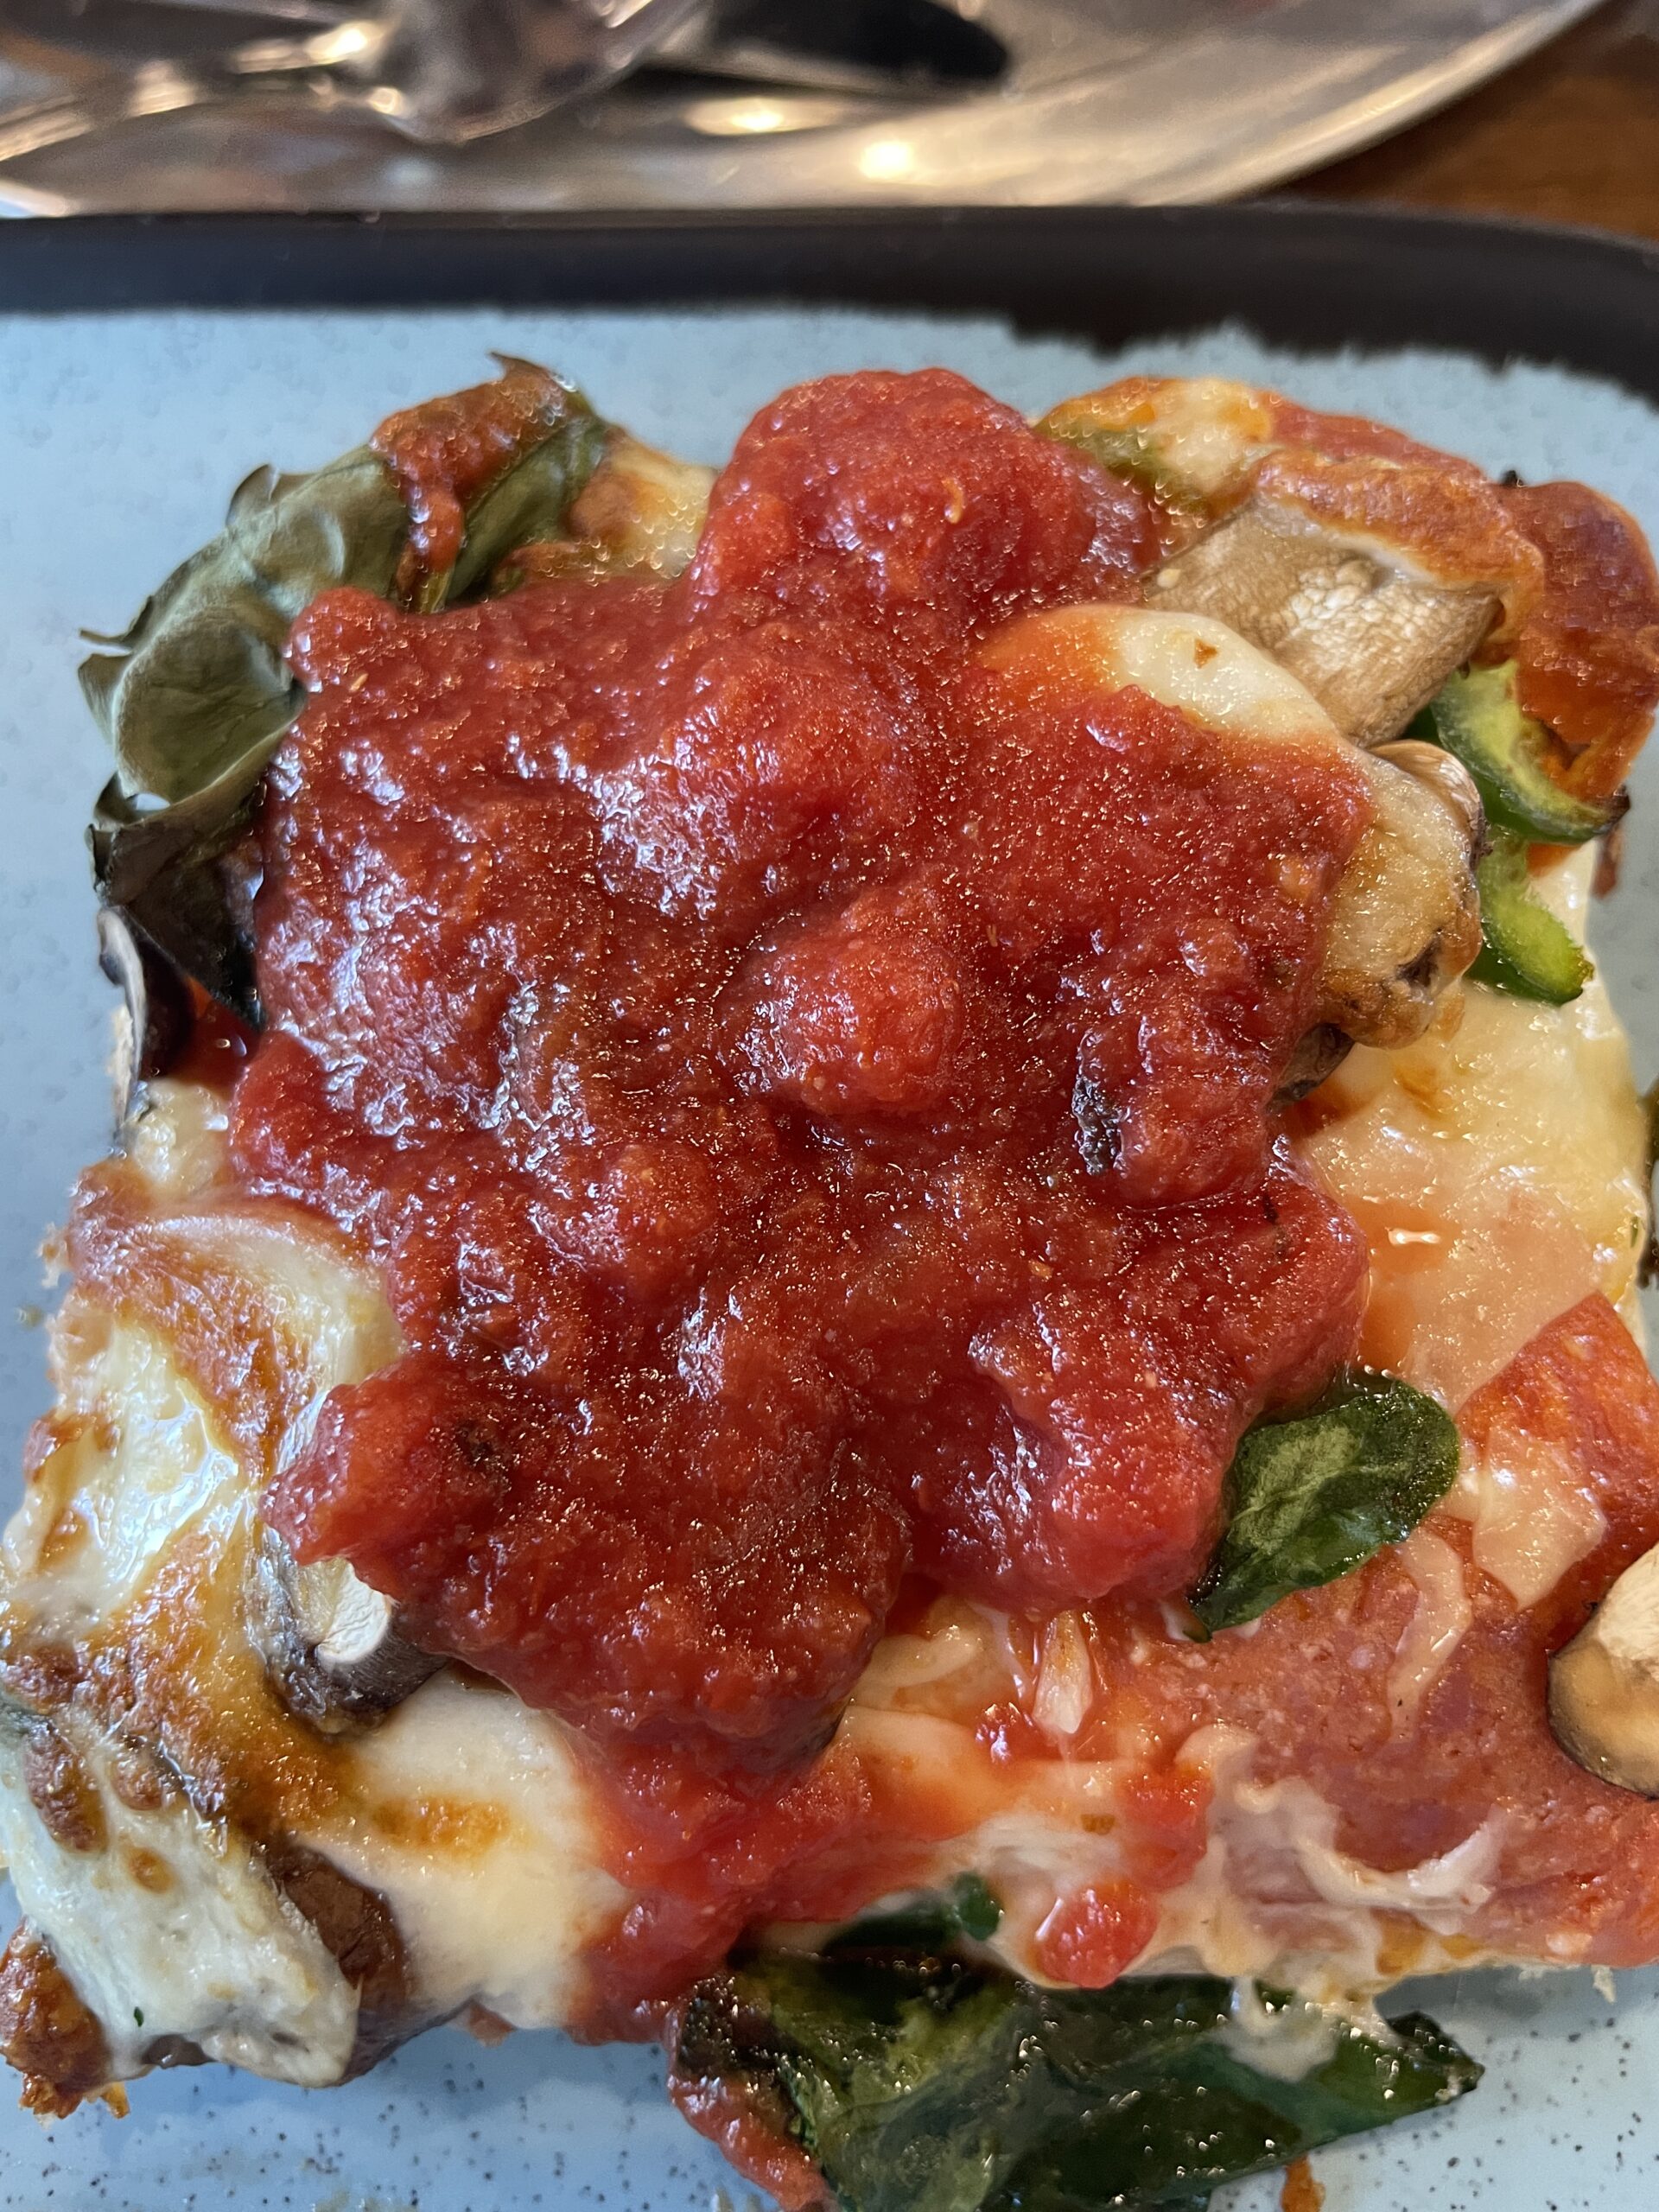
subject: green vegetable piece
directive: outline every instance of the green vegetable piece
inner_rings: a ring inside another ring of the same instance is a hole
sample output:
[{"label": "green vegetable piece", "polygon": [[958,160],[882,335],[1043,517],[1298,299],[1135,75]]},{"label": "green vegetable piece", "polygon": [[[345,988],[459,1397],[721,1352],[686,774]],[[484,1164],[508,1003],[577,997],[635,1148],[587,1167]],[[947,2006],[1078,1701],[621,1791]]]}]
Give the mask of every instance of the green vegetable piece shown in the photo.
[{"label": "green vegetable piece", "polygon": [[88,833],[95,881],[104,904],[121,909],[181,972],[254,1027],[260,1022],[251,938],[232,917],[246,902],[232,855],[251,823],[266,766],[280,738],[279,731],[244,755],[214,783],[167,808],[145,810],[124,795],[118,779],[112,779],[99,797]]},{"label": "green vegetable piece", "polygon": [[1201,503],[1196,487],[1169,462],[1156,443],[1140,429],[1092,427],[1079,419],[1061,423],[1047,416],[1035,426],[1039,435],[1073,446],[1107,472],[1128,477],[1170,505],[1190,506]]},{"label": "green vegetable piece", "polygon": [[[391,598],[409,537],[409,516],[393,471],[366,445],[308,474],[255,471],[234,493],[224,531],[169,575],[124,634],[92,641],[118,650],[93,654],[80,667],[82,690],[115,755],[116,773],[100,798],[90,833],[97,887],[105,903],[120,906],[175,967],[256,1027],[260,1020],[244,894],[232,853],[251,821],[264,770],[302,699],[283,654],[293,622],[322,591],[346,585]],[[531,538],[555,535],[602,452],[606,429],[579,395],[555,384],[536,435],[468,510],[462,550],[452,573],[427,582],[420,605],[433,608],[484,588],[499,561]]]},{"label": "green vegetable piece", "polygon": [[1001,1906],[981,1876],[966,1872],[956,1878],[945,1891],[927,1893],[912,1904],[888,1912],[866,1916],[834,1936],[826,1948],[832,1952],[897,1948],[922,1953],[940,1953],[964,1938],[983,1942],[995,1934],[1001,1917]]},{"label": "green vegetable piece", "polygon": [[1248,1623],[1291,1592],[1322,1586],[1354,1570],[1385,1545],[1402,1540],[1446,1492],[1457,1471],[1459,1440],[1454,1422],[1433,1400],[1393,1376],[1354,1369],[1340,1376],[1315,1404],[1298,1414],[1261,1421],[1244,1434],[1228,1474],[1226,1531],[1190,1602],[1205,1628],[1211,1632]]},{"label": "green vegetable piece", "polygon": [[1473,978],[1516,996],[1560,1006],[1577,998],[1594,971],[1592,963],[1563,923],[1541,902],[1531,887],[1525,843],[1500,831],[1477,868],[1482,919],[1482,949],[1469,973]]},{"label": "green vegetable piece", "polygon": [[[1215,2187],[1281,2165],[1332,2142],[1450,2102],[1476,2086],[1482,2070],[1423,2014],[1408,2014],[1395,2022],[1387,2037],[1369,2035],[1294,1998],[1263,1993],[1272,2022],[1260,2039],[1227,2030],[1171,2054],[1160,2063],[1122,2070],[1109,2101],[1066,2136],[1020,2162],[987,2212],[1127,2212],[1129,2207],[1206,2207]],[[1305,2074],[1287,2082],[1274,2068],[1276,2058],[1304,2050],[1319,2053]]]},{"label": "green vegetable piece", "polygon": [[1476,782],[1491,825],[1523,840],[1566,844],[1582,843],[1607,830],[1616,812],[1566,792],[1551,777],[1545,764],[1550,740],[1546,728],[1521,711],[1516,691],[1517,664],[1512,660],[1497,666],[1468,670],[1450,677],[1424,714],[1428,727],[1412,734],[1431,736],[1462,762]]},{"label": "green vegetable piece", "polygon": [[677,2061],[680,2072],[783,2096],[795,2131],[847,2212],[1128,2212],[1135,2207],[1200,2208],[1221,2183],[1272,2168],[1321,2145],[1449,2101],[1474,2086],[1480,2070],[1429,2023],[1415,2016],[1375,2034],[1293,1996],[1262,1991],[1242,2018],[1230,1984],[1208,1977],[1147,1977],[1096,1992],[1043,1990],[1001,1972],[934,1958],[811,1959],[769,1955],[701,1987],[686,2009]]},{"label": "green vegetable piece", "polygon": [[277,476],[267,467],[248,477],[233,495],[224,532],[172,572],[121,637],[105,640],[122,650],[90,658],[79,671],[83,690],[114,752],[122,789],[175,803],[197,795],[260,747],[269,747],[296,711],[301,692],[282,658],[289,629],[311,600],[330,587],[352,583],[382,596],[389,594],[407,533],[407,516],[397,485],[384,462],[365,446],[309,475]]},{"label": "green vegetable piece", "polygon": [[603,453],[608,429],[577,394],[569,393],[569,410],[553,431],[519,459],[482,493],[467,514],[465,541],[444,593],[444,604],[475,596],[488,588],[493,570],[507,556],[531,543],[564,537],[569,509],[588,482]]}]

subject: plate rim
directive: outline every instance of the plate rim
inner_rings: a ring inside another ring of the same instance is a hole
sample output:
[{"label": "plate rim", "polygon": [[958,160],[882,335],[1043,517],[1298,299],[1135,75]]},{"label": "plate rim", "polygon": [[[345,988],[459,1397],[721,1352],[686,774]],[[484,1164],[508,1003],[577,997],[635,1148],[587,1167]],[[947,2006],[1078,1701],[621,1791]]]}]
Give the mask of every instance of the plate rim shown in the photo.
[{"label": "plate rim", "polygon": [[1239,323],[1272,344],[1306,351],[1430,345],[1497,363],[1518,359],[1607,377],[1659,403],[1659,243],[1582,227],[1288,197],[1268,202],[1146,207],[944,208],[392,213],[157,213],[29,218],[0,222],[0,315],[193,310],[373,312],[467,308],[879,307],[1006,316],[1021,334],[1083,337],[1106,346]]},{"label": "plate rim", "polygon": [[[1104,264],[1133,244],[1137,256],[1198,235],[1207,251],[1253,232],[1288,256],[1291,278],[1301,283],[1323,255],[1386,248],[1403,267],[1442,271],[1463,252],[1502,254],[1503,269],[1580,266],[1643,315],[1650,334],[1659,303],[1659,246],[1547,226],[1282,205],[1194,210],[968,211],[919,219],[912,210],[890,217],[601,218],[101,217],[0,225],[0,315],[203,307],[228,314],[355,306],[361,310],[576,304],[585,283],[611,286],[604,304],[658,308],[669,302],[663,294],[629,294],[621,279],[705,243],[702,233],[725,233],[727,259],[710,246],[684,281],[708,306],[792,297],[776,283],[746,296],[733,272],[752,254],[776,253],[781,236],[823,245],[823,260],[801,278],[793,300],[858,302],[855,277],[871,232],[887,226],[894,267],[939,266],[964,294],[983,282],[982,311],[1003,313],[974,249],[995,228],[1003,252],[1058,226],[1096,244]],[[442,299],[419,283],[421,260],[440,233],[456,257]],[[337,295],[367,269],[386,289],[382,296],[351,301]],[[1023,329],[1087,328],[1059,319],[1066,303],[1058,301],[1046,322],[1039,310]],[[196,2124],[230,2123],[236,2107],[209,2098]],[[856,251],[818,238],[819,228],[864,234]],[[1555,310],[1547,285],[1532,302],[1540,333]],[[590,255],[621,251],[630,249],[626,268],[589,268]],[[1552,353],[1568,366],[1587,365],[1575,339]],[[1659,400],[1659,362],[1645,356],[1647,395]],[[122,2162],[113,2149],[101,2171],[121,2191]],[[1111,333],[1132,335],[1187,327],[1171,321]],[[467,258],[481,241],[495,257],[486,269]],[[397,2116],[419,2126],[429,2107],[411,2104]],[[363,241],[396,236],[408,241],[393,251]],[[135,296],[110,297],[116,275]],[[898,305],[886,275],[880,304]],[[511,255],[531,248],[514,275]],[[1502,359],[1490,347],[1459,349]]]}]

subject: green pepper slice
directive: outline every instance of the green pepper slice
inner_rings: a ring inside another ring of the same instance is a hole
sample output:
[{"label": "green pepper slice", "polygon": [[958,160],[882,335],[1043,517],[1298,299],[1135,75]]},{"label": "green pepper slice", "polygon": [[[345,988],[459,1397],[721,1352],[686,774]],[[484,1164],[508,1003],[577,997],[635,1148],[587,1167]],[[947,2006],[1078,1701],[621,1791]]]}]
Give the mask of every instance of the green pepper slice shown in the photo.
[{"label": "green pepper slice", "polygon": [[1561,921],[1536,897],[1530,886],[1525,842],[1499,830],[1477,871],[1482,912],[1483,947],[1470,972],[1474,978],[1515,995],[1554,1005],[1566,1004],[1577,997],[1594,971],[1592,962]]},{"label": "green pepper slice", "polygon": [[1476,783],[1491,825],[1522,840],[1573,845],[1585,842],[1609,828],[1614,811],[1573,795],[1555,783],[1545,766],[1549,736],[1543,725],[1522,713],[1516,694],[1516,664],[1511,660],[1497,666],[1470,669],[1450,677],[1424,712],[1432,726],[1421,730],[1464,763]]}]

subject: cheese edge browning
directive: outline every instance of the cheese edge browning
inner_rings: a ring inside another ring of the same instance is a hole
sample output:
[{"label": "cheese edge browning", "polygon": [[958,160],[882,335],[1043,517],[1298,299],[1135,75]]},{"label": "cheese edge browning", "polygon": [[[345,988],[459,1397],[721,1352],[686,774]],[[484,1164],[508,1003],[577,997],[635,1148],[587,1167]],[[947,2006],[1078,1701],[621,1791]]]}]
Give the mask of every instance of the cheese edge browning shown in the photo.
[{"label": "cheese edge browning", "polygon": [[[211,1403],[155,1325],[73,1289],[52,1331],[58,1407],[41,1426],[23,1499],[6,1531],[0,1586],[0,1845],[26,1918],[104,2027],[114,2081],[143,2071],[157,2037],[283,2079],[319,2086],[352,2071],[357,1993],[264,1862],[295,1851],[314,1854],[391,1910],[408,1967],[406,2033],[478,2002],[513,2025],[549,2026],[569,2016],[584,1943],[614,1916],[622,1892],[598,1865],[590,1813],[564,1729],[503,1691],[442,1671],[374,1730],[325,1738],[285,1711],[256,1647],[246,1605],[265,1455],[238,1448],[226,1408]],[[397,1335],[378,1291],[310,1221],[237,1207],[223,1176],[222,1115],[212,1093],[159,1082],[120,1171],[150,1219],[235,1270],[269,1321],[268,1352],[304,1360],[304,1414],[270,1452],[285,1457],[327,1389],[386,1361]],[[29,1792],[22,1758],[30,1730],[70,1736],[105,1818],[96,1848],[67,1848]],[[129,1748],[158,1752],[170,1802],[139,1814],[122,1804],[111,1765]],[[191,1897],[228,1898],[214,1941],[197,1948],[181,1940]],[[263,2042],[225,1994],[236,1985],[259,1990],[270,2032]],[[312,1988],[303,2003],[280,1990],[261,1962],[276,1951]]]}]

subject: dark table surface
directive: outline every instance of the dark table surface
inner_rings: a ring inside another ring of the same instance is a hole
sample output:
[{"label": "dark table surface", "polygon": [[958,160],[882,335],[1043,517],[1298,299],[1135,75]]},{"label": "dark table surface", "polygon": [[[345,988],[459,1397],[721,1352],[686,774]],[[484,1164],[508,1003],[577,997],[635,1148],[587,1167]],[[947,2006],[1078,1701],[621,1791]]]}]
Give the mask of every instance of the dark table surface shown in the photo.
[{"label": "dark table surface", "polygon": [[1554,43],[1445,111],[1376,147],[1305,176],[1288,188],[1297,194],[1583,224],[1659,238],[1659,0],[1614,0]]}]

